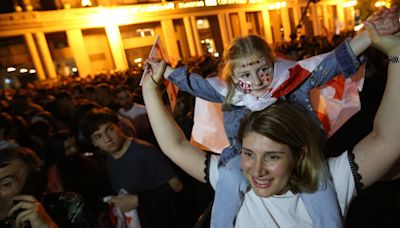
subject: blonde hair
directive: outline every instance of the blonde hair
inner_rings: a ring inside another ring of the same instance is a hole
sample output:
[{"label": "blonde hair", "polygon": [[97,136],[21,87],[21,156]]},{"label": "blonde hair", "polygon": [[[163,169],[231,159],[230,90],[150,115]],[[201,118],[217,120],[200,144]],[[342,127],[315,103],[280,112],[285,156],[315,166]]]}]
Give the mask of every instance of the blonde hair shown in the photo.
[{"label": "blonde hair", "polygon": [[235,84],[232,79],[233,71],[238,65],[243,63],[239,62],[242,58],[247,57],[251,57],[260,58],[265,57],[272,65],[274,62],[274,56],[273,52],[271,48],[264,39],[256,35],[249,35],[242,37],[236,38],[231,44],[224,52],[223,58],[221,64],[219,68],[219,75],[227,82],[228,86],[228,93],[225,99],[224,109],[228,109],[231,104],[233,95],[235,90]]},{"label": "blonde hair", "polygon": [[296,160],[299,161],[297,168],[293,172],[289,181],[289,187],[292,192],[296,193],[301,192],[305,192],[309,193],[314,192],[320,187],[320,183],[324,186],[329,175],[322,153],[322,149],[324,141],[324,137],[320,129],[312,120],[307,113],[302,107],[284,102],[278,102],[261,111],[251,113],[242,120],[238,135],[239,141],[241,145],[244,137],[250,132],[254,132],[269,138],[274,141],[287,145]]}]

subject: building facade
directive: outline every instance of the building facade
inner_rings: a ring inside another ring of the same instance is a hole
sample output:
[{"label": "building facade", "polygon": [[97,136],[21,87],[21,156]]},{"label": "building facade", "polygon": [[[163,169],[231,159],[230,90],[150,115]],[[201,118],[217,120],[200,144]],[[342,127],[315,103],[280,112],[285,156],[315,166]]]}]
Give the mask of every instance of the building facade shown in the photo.
[{"label": "building facade", "polygon": [[[119,70],[123,71],[135,66],[141,66],[148,55],[156,36],[160,34],[162,46],[172,60],[209,53],[219,56],[235,37],[251,34],[261,35],[271,44],[289,41],[292,34],[311,36],[332,34],[354,28],[357,13],[354,7],[357,1],[333,0],[310,1],[302,0],[272,1],[268,0],[220,0],[157,2],[131,5],[126,5],[127,1],[107,1],[114,4],[100,6],[102,1],[96,1],[97,6],[76,8],[73,1],[58,2],[55,6],[56,10],[36,11],[35,4],[30,7],[26,0],[24,7],[18,8],[17,12],[0,14],[0,65],[4,81],[9,73],[21,76],[33,74],[40,80],[52,79],[60,75],[66,75],[78,71],[81,77],[104,71]],[[301,20],[301,28],[297,26]]]}]

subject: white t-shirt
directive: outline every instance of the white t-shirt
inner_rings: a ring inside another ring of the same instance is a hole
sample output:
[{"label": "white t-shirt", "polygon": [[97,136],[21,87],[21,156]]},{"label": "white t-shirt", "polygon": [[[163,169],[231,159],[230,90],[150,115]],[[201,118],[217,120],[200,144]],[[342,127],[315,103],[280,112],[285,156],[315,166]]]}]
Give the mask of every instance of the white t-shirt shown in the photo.
[{"label": "white t-shirt", "polygon": [[145,106],[137,103],[134,103],[131,108],[132,109],[127,110],[120,108],[118,112],[122,115],[128,117],[133,120],[136,117],[141,114],[143,114],[147,113],[146,110]]},{"label": "white t-shirt", "polygon": [[[244,200],[236,219],[236,228],[245,228],[250,227],[255,228],[260,227],[300,227],[304,228],[313,227],[313,223],[309,215],[299,194],[294,194],[289,191],[283,195],[279,195],[266,198],[258,197],[251,189],[245,196]],[[348,158],[347,151],[339,156],[334,158],[330,158],[328,163],[337,195],[339,204],[343,215],[345,215],[352,198],[356,195],[355,187],[355,183]],[[218,162],[219,156],[212,156],[210,164],[209,176],[210,182],[214,189],[218,180]]]}]

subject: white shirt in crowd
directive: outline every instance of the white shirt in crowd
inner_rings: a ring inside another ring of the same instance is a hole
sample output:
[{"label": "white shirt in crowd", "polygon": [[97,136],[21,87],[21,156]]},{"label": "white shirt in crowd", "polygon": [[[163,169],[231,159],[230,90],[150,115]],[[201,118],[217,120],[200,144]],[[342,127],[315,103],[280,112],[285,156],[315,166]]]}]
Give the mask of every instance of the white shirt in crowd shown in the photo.
[{"label": "white shirt in crowd", "polygon": [[145,106],[137,103],[134,103],[131,108],[132,109],[127,110],[120,108],[118,112],[122,115],[126,116],[132,119],[132,120],[136,118],[139,115],[148,113],[147,112]]}]

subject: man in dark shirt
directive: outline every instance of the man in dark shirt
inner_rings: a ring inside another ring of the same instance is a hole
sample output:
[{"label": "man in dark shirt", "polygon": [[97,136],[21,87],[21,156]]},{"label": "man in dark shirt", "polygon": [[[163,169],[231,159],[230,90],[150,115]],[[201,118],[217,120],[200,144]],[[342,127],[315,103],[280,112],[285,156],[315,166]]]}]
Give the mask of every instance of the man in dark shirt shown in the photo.
[{"label": "man in dark shirt", "polygon": [[[123,212],[127,212],[137,208],[139,213],[139,217],[142,227],[186,227],[190,226],[189,218],[186,217],[184,211],[179,202],[178,193],[182,190],[183,186],[169,162],[157,148],[144,141],[127,137],[122,131],[118,124],[118,120],[116,114],[111,110],[104,108],[99,109],[93,109],[84,116],[80,128],[85,138],[100,150],[108,154],[107,162],[113,190],[116,195],[110,197],[110,202],[112,203]],[[122,191],[126,191],[126,194],[117,194]]]}]

